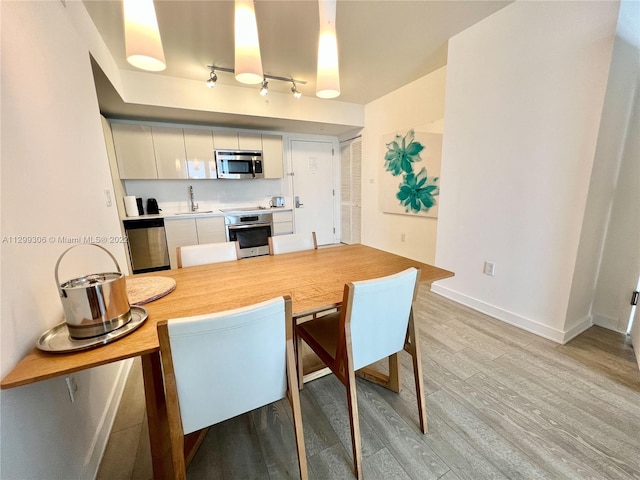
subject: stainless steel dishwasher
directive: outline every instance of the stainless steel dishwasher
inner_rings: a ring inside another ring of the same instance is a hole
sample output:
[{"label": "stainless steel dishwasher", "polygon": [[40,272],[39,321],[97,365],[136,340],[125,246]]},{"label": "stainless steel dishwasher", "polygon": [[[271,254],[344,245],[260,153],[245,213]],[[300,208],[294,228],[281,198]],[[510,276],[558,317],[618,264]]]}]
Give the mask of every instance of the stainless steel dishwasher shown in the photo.
[{"label": "stainless steel dishwasher", "polygon": [[140,273],[157,271],[170,269],[170,263],[163,218],[148,219],[124,220],[123,222],[128,240],[129,250],[133,269],[133,273]]}]

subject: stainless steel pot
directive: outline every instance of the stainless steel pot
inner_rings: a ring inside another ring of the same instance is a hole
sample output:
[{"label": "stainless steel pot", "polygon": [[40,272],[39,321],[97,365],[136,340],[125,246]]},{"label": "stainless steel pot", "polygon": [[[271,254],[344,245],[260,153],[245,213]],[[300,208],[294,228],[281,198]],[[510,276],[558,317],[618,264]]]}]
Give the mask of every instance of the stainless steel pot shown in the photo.
[{"label": "stainless steel pot", "polygon": [[117,272],[97,273],[71,279],[61,284],[59,280],[58,271],[61,260],[70,250],[81,245],[75,245],[64,252],[57,261],[55,268],[55,279],[60,295],[64,311],[66,323],[71,337],[77,339],[90,338],[108,333],[128,323],[131,319],[130,307],[126,291],[126,282],[115,257],[105,248],[96,244],[85,244],[99,248],[109,255],[116,265]]}]

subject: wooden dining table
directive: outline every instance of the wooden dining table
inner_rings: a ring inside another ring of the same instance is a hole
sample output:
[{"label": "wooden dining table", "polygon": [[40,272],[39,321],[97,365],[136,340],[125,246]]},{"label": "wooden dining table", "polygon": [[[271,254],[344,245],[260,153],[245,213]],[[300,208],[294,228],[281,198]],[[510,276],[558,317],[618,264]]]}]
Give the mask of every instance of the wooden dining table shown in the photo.
[{"label": "wooden dining table", "polygon": [[[291,297],[294,318],[301,318],[317,312],[340,306],[345,283],[375,278],[399,272],[412,266],[421,269],[420,283],[427,284],[453,276],[453,272],[360,244],[353,244],[274,256],[263,256],[222,263],[135,275],[134,277],[147,276],[172,277],[177,285],[173,292],[144,306],[148,312],[148,318],[138,329],[112,343],[88,350],[71,353],[49,353],[33,348],[0,383],[2,389],[13,388],[125,359],[141,357],[154,478],[173,478],[159,347],[156,325],[161,320],[211,313],[241,307],[287,294]],[[185,441],[185,455],[188,459],[203,436],[192,433]]]}]

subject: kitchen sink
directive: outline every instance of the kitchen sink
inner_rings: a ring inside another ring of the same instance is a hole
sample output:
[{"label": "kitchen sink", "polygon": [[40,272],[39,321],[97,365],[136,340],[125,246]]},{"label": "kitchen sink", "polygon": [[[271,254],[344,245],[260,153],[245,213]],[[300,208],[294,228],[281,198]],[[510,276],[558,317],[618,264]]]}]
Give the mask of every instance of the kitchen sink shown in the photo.
[{"label": "kitchen sink", "polygon": [[214,213],[213,209],[208,211],[203,211],[189,212],[185,212],[175,213],[172,215],[193,215],[210,213]]}]

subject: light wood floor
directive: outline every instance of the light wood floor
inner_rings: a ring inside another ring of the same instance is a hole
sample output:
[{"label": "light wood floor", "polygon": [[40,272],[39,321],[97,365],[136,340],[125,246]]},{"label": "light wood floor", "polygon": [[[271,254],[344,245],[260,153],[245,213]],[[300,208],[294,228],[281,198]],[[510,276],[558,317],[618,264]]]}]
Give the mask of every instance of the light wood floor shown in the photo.
[{"label": "light wood floor", "polygon": [[[595,326],[563,347],[493,319],[421,289],[416,314],[420,328],[427,399],[429,433],[420,435],[409,358],[403,353],[404,384],[399,395],[358,379],[358,390],[365,479],[413,479],[640,479],[640,374],[627,337]],[[298,478],[290,409],[285,400],[212,427],[188,471],[189,479],[273,479]],[[301,394],[305,439],[311,479],[353,479],[349,430],[344,387],[331,375],[306,384]],[[98,478],[111,480],[152,478],[139,363],[130,377]]]}]

